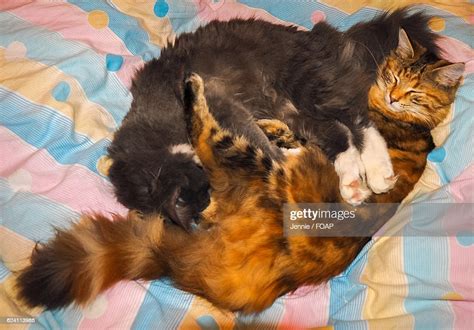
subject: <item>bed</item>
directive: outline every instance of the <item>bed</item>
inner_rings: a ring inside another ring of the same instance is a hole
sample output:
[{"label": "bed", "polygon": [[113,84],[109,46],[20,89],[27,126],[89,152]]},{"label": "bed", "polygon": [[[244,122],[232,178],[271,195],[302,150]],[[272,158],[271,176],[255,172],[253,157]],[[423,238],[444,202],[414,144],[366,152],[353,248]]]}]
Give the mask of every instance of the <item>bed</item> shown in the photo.
[{"label": "bed", "polygon": [[29,256],[36,242],[45,242],[54,235],[55,227],[66,228],[84,212],[98,211],[124,214],[127,210],[115,200],[112,188],[106,176],[107,162],[106,149],[131,103],[129,89],[134,72],[150,59],[160,55],[160,49],[182,32],[189,32],[214,19],[223,20],[255,17],[279,24],[293,24],[309,30],[317,21],[325,20],[343,30],[359,21],[369,19],[381,11],[412,3],[408,1],[355,0],[351,1],[175,0],[142,1],[122,0],[93,1],[73,0],[59,1],[0,1],[0,328],[16,323],[15,328],[48,329],[149,329],[224,329],[245,327],[291,329],[323,327],[341,329],[393,328],[468,329],[474,324],[474,94],[474,5],[462,0],[420,1],[421,7],[434,16],[429,27],[444,36],[440,41],[444,57],[452,62],[466,62],[464,78],[449,118],[433,132],[437,148],[429,155],[427,168],[420,181],[384,231],[375,236],[364,248],[347,270],[327,283],[316,287],[304,287],[289,295],[279,298],[272,307],[257,315],[247,316],[218,310],[205,301],[173,287],[168,278],[149,282],[121,282],[100,296],[87,309],[71,306],[63,310],[47,311],[26,309],[15,298],[14,277],[16,271],[27,265]]}]

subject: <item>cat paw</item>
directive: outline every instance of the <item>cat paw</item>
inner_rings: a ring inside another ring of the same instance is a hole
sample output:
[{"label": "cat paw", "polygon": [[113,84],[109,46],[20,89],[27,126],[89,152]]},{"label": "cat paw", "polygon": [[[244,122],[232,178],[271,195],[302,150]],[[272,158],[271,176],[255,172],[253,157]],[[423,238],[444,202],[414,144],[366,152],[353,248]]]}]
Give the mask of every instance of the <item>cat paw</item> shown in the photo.
[{"label": "cat paw", "polygon": [[197,74],[193,72],[189,73],[188,73],[185,79],[185,83],[187,87],[189,87],[192,91],[194,95],[198,95],[203,94],[204,88],[204,84],[202,78]]},{"label": "cat paw", "polygon": [[194,73],[188,73],[185,78],[184,83],[185,86],[184,91],[184,97],[185,113],[193,113],[202,120],[205,117],[209,115],[209,111],[204,93],[204,81],[198,74]]},{"label": "cat paw", "polygon": [[284,148],[288,149],[301,147],[301,143],[287,125],[281,121],[276,119],[261,119],[256,121],[257,124],[271,142],[280,148]]},{"label": "cat paw", "polygon": [[363,202],[370,196],[371,191],[367,186],[364,179],[365,177],[365,169],[358,150],[351,146],[346,151],[339,154],[336,158],[334,165],[335,165],[335,169],[339,177],[339,187],[342,198],[348,203],[354,206],[360,205]]},{"label": "cat paw", "polygon": [[398,178],[394,173],[392,164],[385,141],[374,127],[369,127],[364,131],[365,138],[364,145],[364,149],[361,154],[361,159],[364,166],[368,185],[373,192],[377,194],[385,193],[393,188]]},{"label": "cat paw", "polygon": [[340,188],[341,195],[346,202],[354,206],[357,206],[363,203],[371,194],[371,190],[367,187],[365,183],[362,179],[359,178],[353,181],[346,184],[341,183]]},{"label": "cat paw", "polygon": [[378,164],[378,166],[366,166],[366,171],[367,183],[370,188],[375,194],[379,194],[387,192],[393,188],[397,182],[398,176],[394,175],[391,163],[387,164]]}]

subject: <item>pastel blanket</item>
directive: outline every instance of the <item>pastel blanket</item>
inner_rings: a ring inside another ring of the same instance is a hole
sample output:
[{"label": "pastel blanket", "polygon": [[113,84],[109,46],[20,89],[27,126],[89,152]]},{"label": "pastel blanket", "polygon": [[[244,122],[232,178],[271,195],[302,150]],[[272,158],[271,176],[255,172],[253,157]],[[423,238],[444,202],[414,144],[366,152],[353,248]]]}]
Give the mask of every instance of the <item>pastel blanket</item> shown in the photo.
[{"label": "pastel blanket", "polygon": [[[193,30],[211,20],[255,17],[281,24],[294,24],[308,30],[318,21],[325,20],[343,30],[360,21],[370,19],[380,11],[411,3],[407,1],[357,0],[353,1],[257,0],[207,0],[9,1],[0,1],[0,328],[8,326],[6,317],[33,315],[35,323],[17,324],[15,328],[50,329],[174,329],[222,329],[246,327],[292,329],[329,326],[339,329],[395,328],[468,329],[474,325],[474,211],[469,207],[451,217],[442,212],[425,212],[427,203],[474,204],[474,96],[473,5],[463,0],[420,1],[424,9],[435,16],[429,27],[446,37],[439,42],[447,59],[466,63],[465,76],[449,119],[434,132],[437,148],[430,154],[427,169],[404,208],[391,220],[391,235],[378,235],[367,245],[347,270],[326,284],[316,287],[305,287],[276,301],[273,306],[259,315],[245,316],[217,310],[203,300],[176,289],[166,278],[150,282],[122,282],[110,289],[84,310],[73,306],[57,311],[26,310],[15,302],[13,285],[14,272],[26,265],[35,242],[45,242],[54,235],[54,227],[67,228],[82,212],[103,211],[124,214],[127,210],[115,201],[109,181],[104,174],[106,149],[131,103],[129,88],[134,72],[150,59],[159,56],[162,47],[180,33]],[[430,235],[429,227],[449,226],[451,235]]]}]

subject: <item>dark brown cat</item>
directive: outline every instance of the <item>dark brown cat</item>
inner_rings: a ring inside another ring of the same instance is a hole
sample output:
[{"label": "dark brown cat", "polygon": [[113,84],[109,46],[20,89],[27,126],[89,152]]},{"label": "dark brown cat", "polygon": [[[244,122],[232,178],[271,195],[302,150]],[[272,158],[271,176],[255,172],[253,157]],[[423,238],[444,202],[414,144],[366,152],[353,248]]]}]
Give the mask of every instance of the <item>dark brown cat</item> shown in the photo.
[{"label": "dark brown cat", "polygon": [[[199,76],[192,75],[187,79],[185,91],[185,110],[192,143],[209,177],[213,188],[211,204],[202,214],[204,224],[208,224],[208,229],[189,233],[176,226],[166,224],[160,216],[154,216],[145,221],[133,211],[126,218],[114,217],[113,221],[103,216],[84,216],[68,230],[60,231],[52,241],[38,248],[32,256],[31,263],[18,277],[19,297],[30,306],[63,307],[71,303],[86,304],[120,280],[155,279],[168,275],[177,287],[205,298],[220,308],[247,313],[259,312],[271,305],[276,298],[301,286],[319,284],[342,272],[354,258],[370,237],[284,237],[282,206],[287,203],[311,202],[316,203],[343,202],[337,184],[338,177],[332,164],[318,147],[300,147],[280,161],[271,160],[262,150],[253,146],[244,138],[221,128],[209,112],[204,95],[204,84]],[[435,147],[429,131],[446,117],[460,81],[463,65],[429,61],[427,55],[414,50],[409,42],[401,45],[380,68],[378,82],[370,90],[370,116],[387,140],[394,167],[399,178],[393,190],[386,194],[372,196],[372,202],[400,202],[412,189],[425,167],[427,153]],[[295,143],[283,126],[265,122],[260,125],[268,134]],[[392,213],[382,213],[374,217],[367,217],[363,222],[378,220],[370,225],[377,229]]]}]

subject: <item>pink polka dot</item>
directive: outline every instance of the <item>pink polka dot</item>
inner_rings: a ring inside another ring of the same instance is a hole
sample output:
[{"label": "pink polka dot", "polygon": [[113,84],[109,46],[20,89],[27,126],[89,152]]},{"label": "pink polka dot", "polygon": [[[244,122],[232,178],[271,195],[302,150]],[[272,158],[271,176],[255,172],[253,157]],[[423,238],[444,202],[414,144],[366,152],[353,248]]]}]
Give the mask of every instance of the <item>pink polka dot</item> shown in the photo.
[{"label": "pink polka dot", "polygon": [[325,20],[326,18],[326,16],[324,12],[317,10],[311,14],[311,20],[313,24],[315,24]]},{"label": "pink polka dot", "polygon": [[468,22],[472,24],[474,24],[474,15],[469,15],[468,18]]},{"label": "pink polka dot", "polygon": [[17,41],[13,41],[15,42],[10,43],[5,50],[4,55],[6,60],[9,61],[21,59],[26,57],[27,50],[25,45],[21,42]]}]

